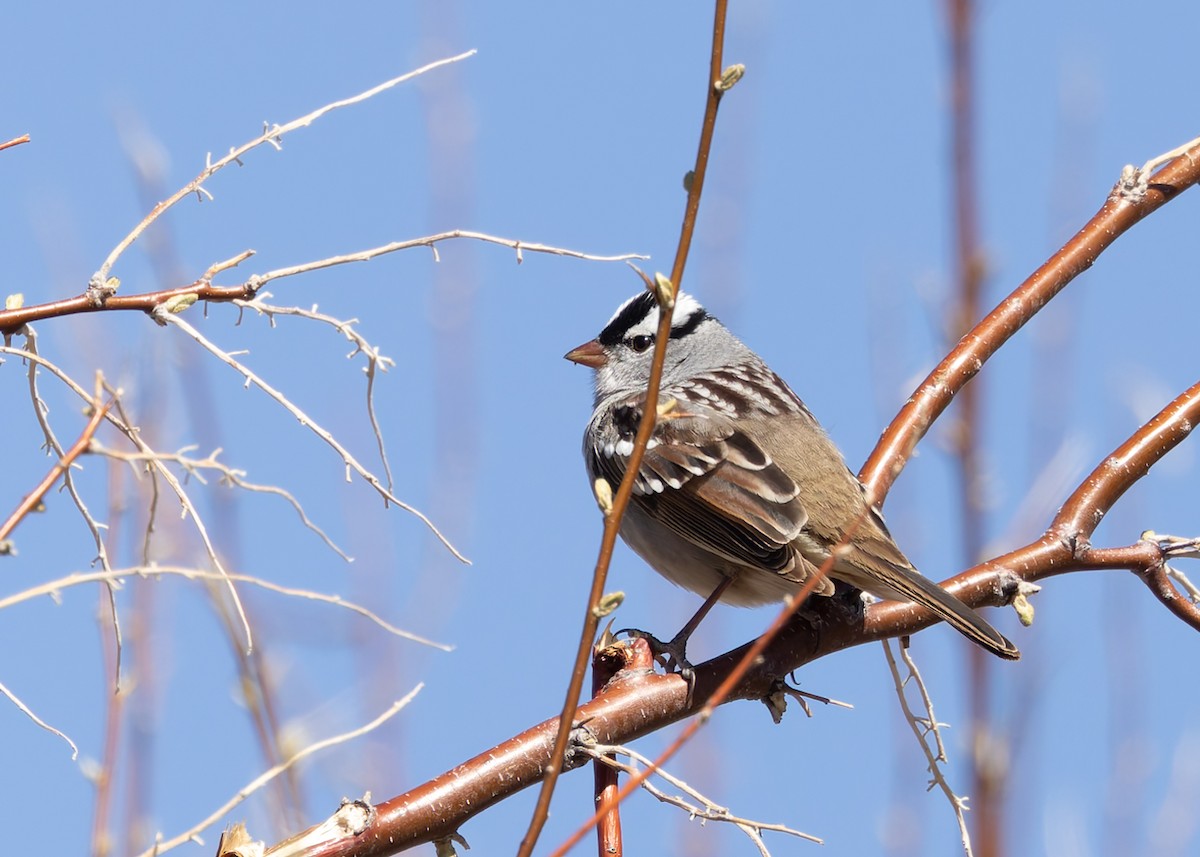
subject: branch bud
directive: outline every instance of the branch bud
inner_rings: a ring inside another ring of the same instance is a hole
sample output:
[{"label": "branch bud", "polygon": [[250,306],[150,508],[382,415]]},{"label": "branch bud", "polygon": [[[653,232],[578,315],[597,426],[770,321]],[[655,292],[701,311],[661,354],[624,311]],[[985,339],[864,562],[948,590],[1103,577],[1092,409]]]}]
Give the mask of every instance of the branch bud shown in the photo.
[{"label": "branch bud", "polygon": [[593,487],[594,494],[598,505],[603,514],[607,517],[612,512],[613,504],[613,492],[610,484],[604,477],[600,477],[595,480]]},{"label": "branch bud", "polygon": [[741,80],[745,72],[745,64],[734,64],[729,66],[723,71],[720,79],[716,85],[716,89],[720,92],[725,92],[729,90]]},{"label": "branch bud", "polygon": [[673,310],[675,302],[675,287],[667,277],[657,271],[654,277],[655,285],[655,291],[658,302],[661,307],[668,310]]}]

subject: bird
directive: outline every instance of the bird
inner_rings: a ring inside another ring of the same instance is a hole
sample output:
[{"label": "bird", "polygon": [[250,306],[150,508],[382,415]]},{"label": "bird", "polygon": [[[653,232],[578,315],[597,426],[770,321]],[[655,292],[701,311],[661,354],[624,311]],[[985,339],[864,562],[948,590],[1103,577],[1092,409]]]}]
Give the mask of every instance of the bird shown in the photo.
[{"label": "bird", "polygon": [[[786,599],[832,557],[829,573],[816,584],[817,595],[833,596],[835,579],[884,600],[912,601],[927,608],[973,642],[1001,658],[1019,659],[1019,649],[971,608],[919,572],[894,541],[878,508],[869,503],[864,486],[847,466],[839,449],[790,386],[690,294],[676,293],[656,411],[657,420],[633,484],[633,493],[620,527],[621,538],[657,572],[675,584],[704,596],[706,601],[679,633],[666,644],[640,630],[632,633],[649,639],[657,652],[687,675],[686,642],[715,602],[753,607]],[[661,309],[656,293],[648,289],[623,302],[597,336],[565,354],[565,359],[594,370],[594,408],[583,437],[583,456],[592,485],[603,479],[614,491],[624,476],[647,400],[647,389]]]}]

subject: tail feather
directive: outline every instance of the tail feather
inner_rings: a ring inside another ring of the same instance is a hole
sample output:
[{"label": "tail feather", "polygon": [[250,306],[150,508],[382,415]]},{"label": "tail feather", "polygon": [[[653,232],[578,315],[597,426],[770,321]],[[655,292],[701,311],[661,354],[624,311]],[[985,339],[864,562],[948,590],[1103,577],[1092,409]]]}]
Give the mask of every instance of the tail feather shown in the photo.
[{"label": "tail feather", "polygon": [[892,587],[912,601],[931,610],[961,634],[1000,658],[1015,660],[1021,656],[1016,646],[971,608],[914,569],[895,568],[896,573],[889,581]]}]

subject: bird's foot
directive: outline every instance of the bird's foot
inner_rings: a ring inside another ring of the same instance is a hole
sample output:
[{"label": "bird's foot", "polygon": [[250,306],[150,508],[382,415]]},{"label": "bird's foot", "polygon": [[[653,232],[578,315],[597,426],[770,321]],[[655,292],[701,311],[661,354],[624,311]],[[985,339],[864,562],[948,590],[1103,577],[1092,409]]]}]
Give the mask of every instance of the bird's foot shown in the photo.
[{"label": "bird's foot", "polygon": [[650,633],[637,629],[630,628],[618,631],[617,636],[625,635],[645,640],[649,646],[654,657],[668,673],[675,672],[686,681],[688,687],[687,704],[691,705],[695,684],[695,669],[686,656],[686,647],[690,634],[686,634],[682,631],[669,641],[664,642]]}]

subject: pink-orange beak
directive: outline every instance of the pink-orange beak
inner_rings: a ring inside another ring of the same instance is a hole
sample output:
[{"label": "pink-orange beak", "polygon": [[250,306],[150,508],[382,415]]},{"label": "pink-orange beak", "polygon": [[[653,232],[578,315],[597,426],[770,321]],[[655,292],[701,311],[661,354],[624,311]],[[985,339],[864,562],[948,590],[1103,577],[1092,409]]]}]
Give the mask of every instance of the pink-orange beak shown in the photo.
[{"label": "pink-orange beak", "polygon": [[607,357],[603,347],[597,340],[592,340],[573,349],[563,356],[566,360],[595,369],[602,367],[607,364]]}]

